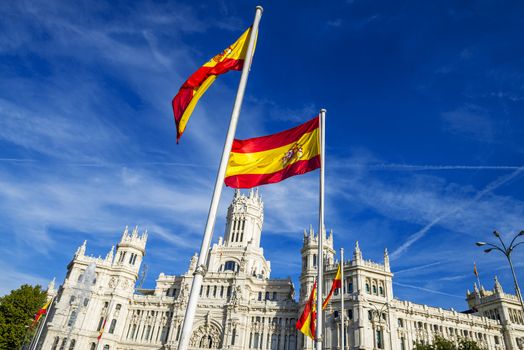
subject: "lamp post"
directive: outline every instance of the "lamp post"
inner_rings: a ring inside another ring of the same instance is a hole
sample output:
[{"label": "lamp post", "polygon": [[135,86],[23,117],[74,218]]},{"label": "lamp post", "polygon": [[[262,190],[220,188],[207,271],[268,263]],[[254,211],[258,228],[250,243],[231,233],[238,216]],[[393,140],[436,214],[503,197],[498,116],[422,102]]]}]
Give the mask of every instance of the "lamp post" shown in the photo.
[{"label": "lamp post", "polygon": [[476,242],[476,245],[480,247],[483,246],[487,246],[491,247],[483,250],[486,254],[493,250],[497,250],[505,255],[509,263],[511,270],[514,282],[517,297],[519,300],[524,314],[524,303],[520,289],[517,280],[515,272],[511,258],[511,254],[515,248],[519,245],[524,244],[524,241],[518,242],[516,243],[517,238],[524,236],[524,230],[519,232],[512,240],[508,247],[506,246],[501,237],[501,234],[496,230],[492,232],[494,236],[497,237],[501,244],[501,246],[496,245],[491,243],[481,242]]},{"label": "lamp post", "polygon": [[[370,309],[373,334],[374,344],[374,348],[384,348],[384,335],[383,331],[385,330],[391,335],[390,323],[387,319],[382,317],[383,313],[387,308],[389,310],[389,301],[383,304],[380,309],[374,304],[371,302],[369,302]],[[380,337],[381,347],[379,347],[376,331],[377,331],[376,326],[377,324],[382,332]],[[386,327],[381,327],[384,323]],[[389,317],[389,312],[388,313],[388,319]]]}]

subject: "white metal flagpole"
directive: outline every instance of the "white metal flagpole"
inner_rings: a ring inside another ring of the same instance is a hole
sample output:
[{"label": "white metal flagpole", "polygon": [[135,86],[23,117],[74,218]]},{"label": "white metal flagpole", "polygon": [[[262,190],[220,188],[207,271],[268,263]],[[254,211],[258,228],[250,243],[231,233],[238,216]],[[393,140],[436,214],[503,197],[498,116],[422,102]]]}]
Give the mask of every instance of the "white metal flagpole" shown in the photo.
[{"label": "white metal flagpole", "polygon": [[324,185],[325,163],[325,118],[326,110],[321,108],[319,116],[320,128],[320,173],[319,196],[319,218],[317,264],[318,273],[317,276],[317,309],[316,332],[316,350],[322,350],[323,322],[323,313],[322,309],[323,299],[323,246],[324,224]]},{"label": "white metal flagpole", "polygon": [[344,270],[344,249],[340,247],[340,254],[341,282],[341,288],[340,292],[341,298],[341,315],[340,313],[341,321],[341,350],[345,350],[345,339],[346,335],[345,330],[345,319],[344,298],[345,289]]},{"label": "white metal flagpole", "polygon": [[207,259],[221,193],[223,187],[226,170],[230,152],[234,138],[250,69],[259,25],[263,10],[262,6],[257,6],[245,60],[236,97],[226,138],[212,198],[210,206],[206,225],[194,276],[184,319],[178,350],[186,350],[188,347],[199,297],[199,293],[206,270],[205,266]]}]

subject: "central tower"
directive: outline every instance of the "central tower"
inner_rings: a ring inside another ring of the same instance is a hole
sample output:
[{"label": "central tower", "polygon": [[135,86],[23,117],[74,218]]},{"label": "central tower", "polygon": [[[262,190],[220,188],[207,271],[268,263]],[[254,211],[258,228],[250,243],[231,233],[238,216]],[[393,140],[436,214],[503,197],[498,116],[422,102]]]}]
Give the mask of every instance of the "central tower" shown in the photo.
[{"label": "central tower", "polygon": [[210,252],[208,264],[208,271],[221,272],[225,272],[229,271],[250,276],[256,277],[260,279],[268,279],[270,274],[270,262],[266,260],[263,254],[263,250],[260,245],[263,222],[263,202],[258,190],[251,189],[248,194],[243,194],[236,189],[232,201],[228,208],[224,238],[220,237],[217,244],[214,244]]},{"label": "central tower", "polygon": [[257,190],[250,189],[249,196],[242,195],[239,190],[235,190],[235,194],[233,200],[228,209],[227,216],[227,220],[225,236],[225,245],[229,247],[244,247],[248,245],[259,247],[263,223],[263,202]]}]

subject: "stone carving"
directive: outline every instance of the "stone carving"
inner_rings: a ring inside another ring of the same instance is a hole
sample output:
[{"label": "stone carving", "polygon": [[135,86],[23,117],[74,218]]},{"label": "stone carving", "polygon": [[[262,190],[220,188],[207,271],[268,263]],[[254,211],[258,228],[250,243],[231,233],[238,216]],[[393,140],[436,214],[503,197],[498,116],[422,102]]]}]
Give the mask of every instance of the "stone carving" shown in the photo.
[{"label": "stone carving", "polygon": [[199,326],[193,333],[190,340],[191,347],[198,347],[204,349],[217,349],[221,347],[221,337],[222,331],[215,323],[206,322],[206,324]]}]

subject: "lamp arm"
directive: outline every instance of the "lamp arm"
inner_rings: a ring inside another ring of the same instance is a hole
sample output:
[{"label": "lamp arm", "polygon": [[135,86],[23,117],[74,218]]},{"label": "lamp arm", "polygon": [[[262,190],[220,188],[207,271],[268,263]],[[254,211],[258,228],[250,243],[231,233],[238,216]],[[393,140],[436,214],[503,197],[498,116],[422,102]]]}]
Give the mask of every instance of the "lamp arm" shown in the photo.
[{"label": "lamp arm", "polygon": [[511,249],[515,247],[513,245],[517,238],[520,237],[520,234],[517,234],[512,240],[509,246],[510,250]]}]

